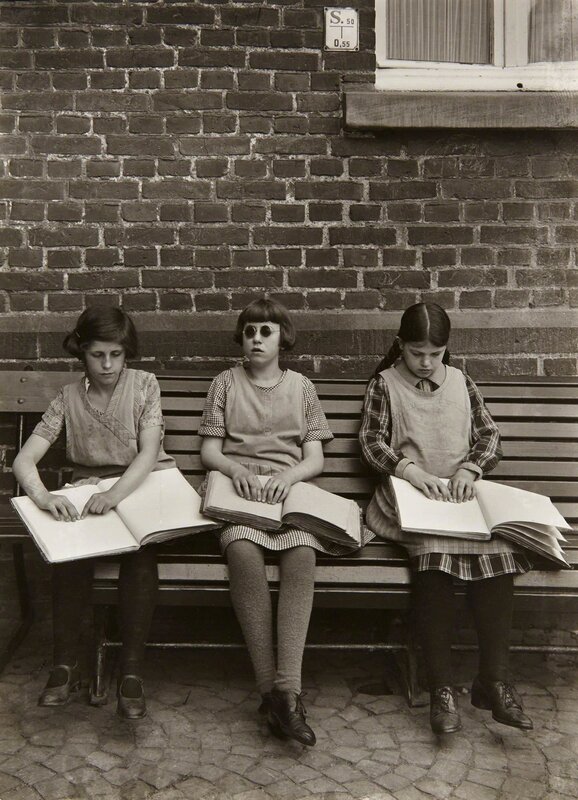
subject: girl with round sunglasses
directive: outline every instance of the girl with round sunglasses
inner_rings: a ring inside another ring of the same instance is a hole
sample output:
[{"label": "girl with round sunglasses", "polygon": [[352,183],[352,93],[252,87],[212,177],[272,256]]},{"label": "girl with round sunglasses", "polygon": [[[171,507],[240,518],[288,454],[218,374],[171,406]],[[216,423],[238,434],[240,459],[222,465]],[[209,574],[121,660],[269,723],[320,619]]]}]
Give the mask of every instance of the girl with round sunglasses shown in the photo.
[{"label": "girl with round sunglasses", "polygon": [[[209,390],[199,431],[202,437],[201,456],[205,468],[220,471],[231,478],[237,493],[244,498],[271,503],[283,501],[294,483],[311,479],[322,472],[324,461],[322,443],[333,438],[313,385],[304,375],[279,366],[280,351],[292,349],[295,341],[295,329],[286,309],[274,300],[262,298],[251,303],[239,316],[234,337],[245,355],[244,364],[226,370],[216,377]],[[305,745],[315,745],[316,737],[306,720],[301,691],[302,660],[313,600],[316,551],[337,554],[352,549],[323,541],[299,528],[286,526],[275,532],[262,531],[246,525],[229,524],[219,532],[220,545],[227,558],[232,602],[248,648],[262,700],[259,711],[266,716],[271,732],[278,737],[293,739]],[[280,581],[277,614],[277,661],[274,652],[272,606],[265,568],[265,555],[278,554]],[[256,475],[270,476],[263,487]]]}]

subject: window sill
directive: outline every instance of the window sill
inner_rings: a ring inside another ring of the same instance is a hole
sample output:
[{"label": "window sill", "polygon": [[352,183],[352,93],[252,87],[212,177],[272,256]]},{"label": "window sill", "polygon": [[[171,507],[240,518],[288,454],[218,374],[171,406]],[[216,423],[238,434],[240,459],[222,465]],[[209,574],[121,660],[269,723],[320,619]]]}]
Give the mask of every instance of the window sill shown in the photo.
[{"label": "window sill", "polygon": [[426,128],[524,129],[569,129],[578,128],[578,92],[517,92],[497,91],[479,92],[403,91],[382,91],[368,85],[351,87],[344,92],[345,110],[345,126],[349,129]]}]

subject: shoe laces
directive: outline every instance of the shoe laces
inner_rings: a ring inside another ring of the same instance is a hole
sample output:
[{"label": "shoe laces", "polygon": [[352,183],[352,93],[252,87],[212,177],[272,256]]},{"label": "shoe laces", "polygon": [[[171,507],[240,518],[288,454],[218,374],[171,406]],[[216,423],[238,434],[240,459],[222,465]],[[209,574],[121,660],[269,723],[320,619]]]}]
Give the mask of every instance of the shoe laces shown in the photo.
[{"label": "shoe laces", "polygon": [[512,707],[516,708],[521,709],[521,706],[515,691],[512,685],[504,682],[502,684],[504,703],[506,707]]},{"label": "shoe laces", "polygon": [[302,692],[296,695],[295,713],[297,713],[304,719],[308,716],[302,699],[306,696],[306,693]]},{"label": "shoe laces", "polygon": [[449,712],[453,709],[451,707],[454,702],[454,697],[452,689],[449,687],[442,687],[436,691],[436,699],[444,711]]}]

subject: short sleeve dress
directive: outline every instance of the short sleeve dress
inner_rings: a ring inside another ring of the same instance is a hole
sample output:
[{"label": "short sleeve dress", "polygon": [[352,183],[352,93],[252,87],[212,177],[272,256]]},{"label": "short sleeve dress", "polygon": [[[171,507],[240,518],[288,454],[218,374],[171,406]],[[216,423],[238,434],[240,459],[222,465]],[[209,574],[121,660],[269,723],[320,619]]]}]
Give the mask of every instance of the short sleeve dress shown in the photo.
[{"label": "short sleeve dress", "polygon": [[[52,402],[33,432],[53,444],[64,429],[66,441],[66,457],[73,470],[73,479],[91,476],[103,477],[121,474],[132,462],[138,453],[138,436],[145,428],[159,426],[164,430],[158,381],[153,374],[144,371],[125,368],[121,373],[107,408],[104,412],[93,407],[88,396],[88,379],[84,376],[77,381],[63,387]],[[174,459],[165,453],[161,443],[155,470],[176,467]]]},{"label": "short sleeve dress", "polygon": [[[308,378],[293,370],[285,370],[277,384],[271,387],[260,387],[251,382],[243,366],[236,366],[221,373],[213,381],[208,393],[199,430],[201,436],[223,438],[223,454],[259,475],[273,475],[293,466],[302,460],[302,444],[311,441],[328,441],[333,438],[313,384]],[[218,534],[223,553],[231,542],[241,539],[248,539],[270,550],[279,551],[302,545],[312,547],[318,551],[334,555],[350,552],[352,547],[323,540],[295,526],[284,526],[278,531],[273,532],[258,530],[247,525],[226,525]]]}]

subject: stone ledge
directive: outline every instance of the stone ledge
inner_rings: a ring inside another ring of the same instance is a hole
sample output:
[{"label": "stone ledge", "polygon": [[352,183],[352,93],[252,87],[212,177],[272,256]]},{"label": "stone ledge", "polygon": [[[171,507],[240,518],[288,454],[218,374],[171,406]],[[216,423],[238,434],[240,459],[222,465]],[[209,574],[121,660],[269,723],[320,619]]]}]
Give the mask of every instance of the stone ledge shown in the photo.
[{"label": "stone ledge", "polygon": [[[578,327],[578,309],[557,308],[545,310],[530,310],[448,311],[453,328],[477,329],[484,328],[569,328]],[[317,312],[304,312],[294,311],[290,313],[298,330],[395,330],[401,318],[401,311],[350,312],[345,311]],[[135,312],[131,314],[141,331],[232,331],[239,312]],[[42,312],[0,316],[0,332],[22,333],[31,332],[64,332],[70,329],[79,314],[46,313]]]},{"label": "stone ledge", "polygon": [[[536,375],[546,368],[542,363],[547,360],[556,361],[559,367],[547,367],[554,374],[575,375],[578,371],[578,311],[572,309],[540,310],[450,312],[453,324],[450,346],[451,355],[463,362],[474,377],[481,375]],[[369,373],[389,348],[398,327],[401,313],[396,311],[367,313],[333,312],[294,313],[299,333],[295,349],[287,356],[288,364],[308,372],[327,375],[346,374],[353,376]],[[237,313],[145,313],[133,315],[139,332],[140,354],[143,363],[162,368],[208,370],[223,369],[241,355],[232,335]],[[40,363],[43,368],[67,369],[73,362],[62,350],[63,334],[73,326],[76,315],[30,314],[0,317],[0,370],[27,367]]]},{"label": "stone ledge", "polygon": [[[553,357],[575,360],[578,349],[578,328],[558,327],[554,322],[548,327],[517,327],[513,324],[494,327],[455,328],[450,339],[451,354],[476,358],[489,356],[542,358]],[[239,358],[240,350],[233,340],[232,326],[226,325],[219,329],[155,329],[139,324],[140,353],[144,360],[152,359],[168,363],[176,359]],[[383,325],[377,328],[353,328],[328,326],[318,329],[302,329],[291,358],[307,357],[315,359],[331,358],[336,360],[346,358],[360,359],[381,357],[390,347],[397,328],[398,319],[395,326]],[[69,360],[62,350],[63,331],[59,330],[5,332],[0,338],[0,359],[16,362],[46,360]]]},{"label": "stone ledge", "polygon": [[510,92],[504,91],[482,92],[394,91],[379,90],[370,85],[344,91],[345,115],[345,128],[353,130],[357,129],[376,130],[395,128],[508,129],[573,129],[578,127],[578,92]]}]

